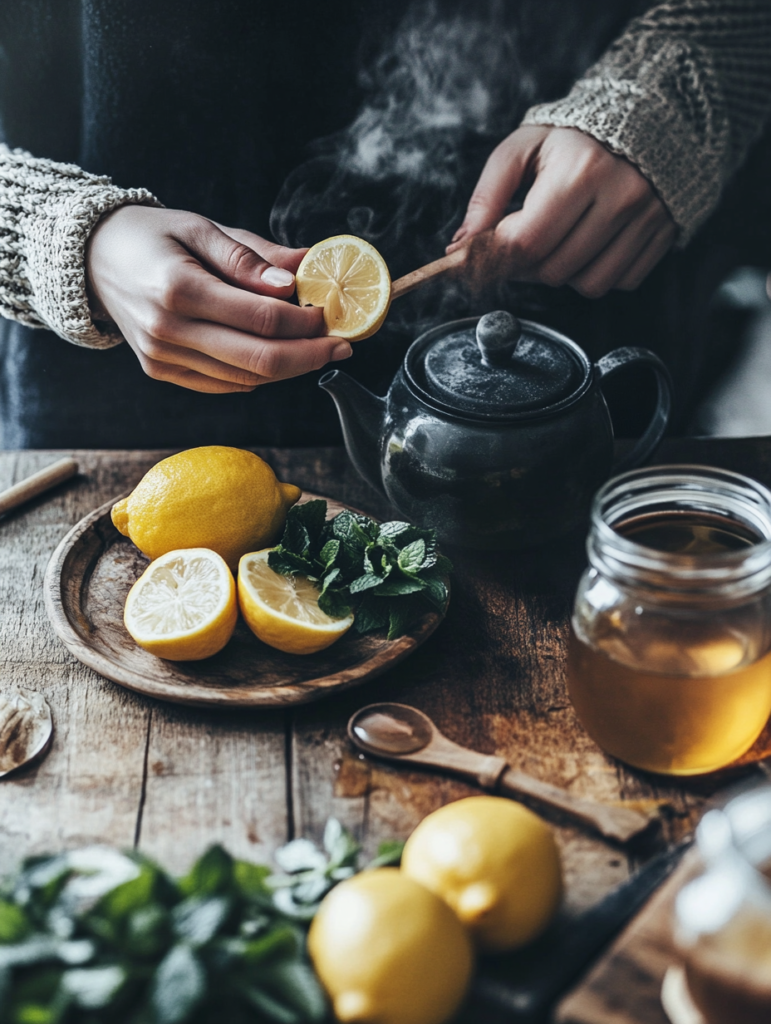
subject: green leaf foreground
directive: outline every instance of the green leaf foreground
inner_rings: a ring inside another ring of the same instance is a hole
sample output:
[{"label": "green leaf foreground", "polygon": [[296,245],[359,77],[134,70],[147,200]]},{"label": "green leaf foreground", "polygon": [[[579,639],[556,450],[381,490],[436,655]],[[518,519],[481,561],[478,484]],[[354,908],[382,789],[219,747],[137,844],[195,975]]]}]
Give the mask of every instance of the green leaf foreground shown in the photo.
[{"label": "green leaf foreground", "polygon": [[[219,845],[209,849],[186,876],[176,880],[139,853],[124,854],[107,847],[91,847],[55,857],[31,858],[12,881],[0,888],[0,1020],[5,1024],[321,1024],[330,1018],[326,997],[310,965],[305,948],[306,929],[324,895],[337,883],[359,871],[360,846],[334,818],[326,826],[323,852],[306,839],[295,840],[275,853],[280,872],[233,858]],[[403,843],[387,841],[367,868],[399,863]]]},{"label": "green leaf foreground", "polygon": [[405,522],[396,521],[380,524],[366,516],[345,510],[326,522],[327,503],[319,499],[295,506],[289,510],[281,543],[269,554],[268,563],[275,572],[284,575],[304,575],[320,589],[319,607],[331,617],[341,617],[355,612],[354,628],[363,633],[387,628],[389,640],[401,636],[415,620],[430,609],[443,610],[448,598],[446,579],[453,567],[448,558],[437,554],[435,531],[421,529]]}]

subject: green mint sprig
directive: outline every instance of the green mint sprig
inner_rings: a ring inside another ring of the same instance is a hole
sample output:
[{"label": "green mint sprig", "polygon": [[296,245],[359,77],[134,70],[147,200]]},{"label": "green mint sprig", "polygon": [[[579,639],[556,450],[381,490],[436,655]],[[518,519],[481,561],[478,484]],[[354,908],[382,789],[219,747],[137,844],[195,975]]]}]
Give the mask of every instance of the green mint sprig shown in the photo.
[{"label": "green mint sprig", "polygon": [[[359,871],[359,845],[341,824],[330,818],[324,833],[324,853],[306,839],[296,839],[275,852],[280,875],[267,867],[234,859],[220,846],[211,847],[184,878],[176,879],[139,853],[124,854],[107,846],[93,846],[51,857],[30,857],[12,880],[0,885],[0,1020],[5,1024],[321,1024],[330,1020],[327,1001],[306,953],[306,929],[324,895],[336,884]],[[367,868],[399,863],[403,842],[384,842]]]},{"label": "green mint sprig", "polygon": [[125,855],[108,847],[91,847],[54,857],[30,859],[11,885],[0,891],[0,1020],[9,1024],[222,1024],[320,1024],[328,1019],[327,1001],[305,953],[305,930],[275,907],[269,868],[236,860],[217,845],[204,854],[187,876],[176,880],[140,854]]},{"label": "green mint sprig", "polygon": [[380,524],[367,516],[345,510],[326,522],[327,506],[325,500],[314,500],[290,509],[280,544],[270,553],[268,561],[271,568],[281,575],[304,575],[320,589],[319,606],[328,615],[339,618],[355,611],[355,627],[361,634],[387,627],[389,640],[402,635],[410,624],[429,609],[443,609],[449,596],[445,579],[453,568],[450,560],[437,553],[436,531],[421,529],[405,522],[394,521]]}]

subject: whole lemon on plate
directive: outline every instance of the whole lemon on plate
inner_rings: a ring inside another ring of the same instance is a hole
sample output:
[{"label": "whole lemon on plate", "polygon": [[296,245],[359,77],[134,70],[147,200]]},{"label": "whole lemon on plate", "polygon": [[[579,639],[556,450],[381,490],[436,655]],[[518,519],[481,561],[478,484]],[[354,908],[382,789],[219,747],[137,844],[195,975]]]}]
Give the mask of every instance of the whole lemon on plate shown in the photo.
[{"label": "whole lemon on plate", "polygon": [[409,877],[425,885],[449,904],[483,949],[497,951],[515,949],[535,939],[550,923],[560,904],[563,889],[560,857],[552,831],[538,816],[520,804],[500,797],[478,796],[448,804],[426,817],[408,839],[403,852],[402,871]]},{"label": "whole lemon on plate", "polygon": [[311,581],[301,575],[293,576],[280,575],[269,567],[268,558],[271,548],[262,551],[249,553],[241,558],[238,571],[238,598],[243,617],[254,634],[265,643],[284,652],[295,654],[313,654],[328,647],[346,633],[354,621],[353,613],[341,618],[332,618],[319,608],[318,601],[321,592]]},{"label": "whole lemon on plate", "polygon": [[222,446],[208,446],[187,450],[160,461],[143,478],[131,494],[112,506],[112,521],[119,531],[130,538],[143,553],[154,559],[172,550],[199,547],[210,548],[222,556],[232,571],[236,570],[239,558],[245,553],[275,543],[281,532],[289,509],[302,495],[299,487],[279,482],[270,466],[255,454],[245,450]]},{"label": "whole lemon on plate", "polygon": [[352,235],[339,235],[323,240],[312,247],[304,257],[295,275],[297,296],[299,304],[323,307],[326,331],[329,336],[341,337],[353,342],[368,338],[379,330],[387,315],[391,299],[391,281],[387,265],[377,250],[367,241]]},{"label": "whole lemon on plate", "polygon": [[152,562],[131,588],[127,597],[124,612],[124,623],[137,644],[158,657],[176,661],[200,660],[212,656],[225,646],[234,632],[238,613],[235,583],[231,572],[223,558],[209,549],[197,548],[169,552]]},{"label": "whole lemon on plate", "polygon": [[311,925],[307,946],[316,971],[331,1000],[337,1020],[365,1024],[441,1024],[455,1013],[465,994],[473,968],[472,945],[462,925],[442,900],[395,868],[383,868],[362,873],[337,885],[324,899]]}]

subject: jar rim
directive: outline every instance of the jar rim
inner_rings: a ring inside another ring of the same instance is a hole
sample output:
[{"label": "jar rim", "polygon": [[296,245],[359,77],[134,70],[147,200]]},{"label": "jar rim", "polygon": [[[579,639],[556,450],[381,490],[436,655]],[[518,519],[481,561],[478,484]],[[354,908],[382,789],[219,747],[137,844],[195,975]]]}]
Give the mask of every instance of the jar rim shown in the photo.
[{"label": "jar rim", "polygon": [[[661,587],[674,592],[685,592],[691,597],[708,592],[713,595],[728,587],[743,595],[756,592],[771,584],[771,490],[751,478],[732,471],[699,464],[664,464],[630,471],[612,478],[596,493],[591,512],[591,526],[587,546],[590,563],[597,569],[621,582]],[[615,529],[613,523],[624,521],[645,505],[652,506],[719,512],[729,522],[741,523],[758,536],[757,542],[738,550],[697,555],[661,551],[639,543]]]}]

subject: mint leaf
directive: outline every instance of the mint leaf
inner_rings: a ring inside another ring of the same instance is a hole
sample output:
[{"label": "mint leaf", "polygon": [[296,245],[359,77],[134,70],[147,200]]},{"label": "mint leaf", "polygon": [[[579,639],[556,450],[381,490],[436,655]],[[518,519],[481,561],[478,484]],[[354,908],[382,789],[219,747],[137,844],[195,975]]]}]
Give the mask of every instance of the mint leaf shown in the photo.
[{"label": "mint leaf", "polygon": [[233,874],[236,885],[241,894],[246,897],[252,897],[264,895],[268,891],[265,881],[271,872],[267,867],[240,860],[235,860],[233,868]]},{"label": "mint leaf", "polygon": [[294,1021],[323,1022],[327,1017],[327,1002],[317,978],[309,966],[297,961],[283,961],[271,966],[265,974],[264,979],[275,994],[296,1011]]},{"label": "mint leaf", "polygon": [[377,856],[367,865],[367,869],[371,869],[386,866],[397,866],[400,864],[405,843],[404,841],[396,840],[390,840],[379,843],[377,851]]},{"label": "mint leaf", "polygon": [[298,574],[312,576],[315,572],[314,563],[304,556],[298,555],[282,547],[270,552],[268,556],[268,566],[280,575],[293,575]]},{"label": "mint leaf", "polygon": [[172,914],[173,928],[177,937],[195,947],[203,946],[211,940],[225,922],[232,906],[231,900],[220,896],[209,898],[193,897],[177,905]]},{"label": "mint leaf", "polygon": [[373,573],[368,573],[353,581],[349,586],[349,592],[353,595],[361,593],[372,588],[380,586],[383,582],[381,578]]},{"label": "mint leaf", "polygon": [[378,533],[378,542],[382,540],[393,541],[406,531],[411,531],[415,529],[408,522],[392,521],[380,525]]},{"label": "mint leaf", "polygon": [[195,864],[187,876],[180,880],[179,885],[180,890],[187,895],[208,895],[226,891],[231,885],[233,874],[233,861],[229,854],[219,845],[215,845],[208,850]]},{"label": "mint leaf", "polygon": [[440,610],[443,608],[447,600],[448,594],[447,588],[445,584],[439,577],[424,577],[426,584],[426,588],[424,594],[435,607]]},{"label": "mint leaf", "polygon": [[9,944],[19,942],[30,932],[31,926],[23,910],[13,903],[0,900],[0,944]]},{"label": "mint leaf", "polygon": [[334,568],[323,576],[321,583],[322,583],[321,592],[323,594],[327,592],[330,587],[341,575],[341,570],[338,568]]},{"label": "mint leaf", "polygon": [[374,600],[371,596],[367,596],[357,609],[354,621],[354,627],[359,633],[364,634],[388,626],[389,618],[387,602]]},{"label": "mint leaf", "polygon": [[426,555],[426,546],[425,542],[422,538],[412,542],[402,549],[398,557],[398,566],[404,573],[411,574],[417,572],[423,565]]},{"label": "mint leaf", "polygon": [[292,506],[287,516],[287,523],[301,523],[304,527],[310,540],[315,543],[319,541],[325,525],[327,510],[327,502],[322,499],[316,499],[308,502]]},{"label": "mint leaf", "polygon": [[194,1008],[204,996],[206,987],[206,977],[203,967],[191,949],[186,944],[173,947],[158,967],[153,983],[151,999],[158,1024],[179,1024],[187,1019]]},{"label": "mint leaf", "polygon": [[[333,519],[333,530],[334,536],[341,540],[350,551],[358,549],[363,552],[374,540],[371,528],[367,530],[364,526],[365,517],[360,516],[345,510]],[[372,526],[376,526],[373,520],[368,520]]]},{"label": "mint leaf", "polygon": [[332,872],[341,867],[355,867],[356,858],[360,850],[360,845],[354,838],[350,832],[343,827],[337,819],[331,817],[326,824],[323,840],[323,845],[330,858],[329,868]]},{"label": "mint leaf", "polygon": [[333,589],[320,594],[318,603],[321,610],[326,614],[333,618],[343,618],[351,613],[351,605],[349,599],[345,596],[345,592]]},{"label": "mint leaf", "polygon": [[406,600],[391,600],[389,603],[389,624],[387,638],[389,640],[395,639],[402,635],[415,617],[415,606],[413,601],[405,599]]},{"label": "mint leaf", "polygon": [[339,553],[340,547],[340,541],[337,539],[331,539],[325,543],[320,552],[319,557],[320,561],[327,567],[331,566],[335,561]]},{"label": "mint leaf", "polygon": [[395,577],[393,576],[378,587],[376,594],[377,597],[397,597],[417,593],[424,590],[426,586],[426,582],[419,578]]}]

